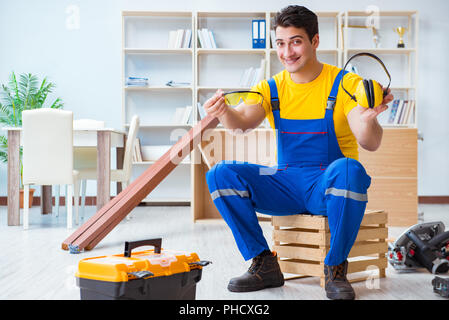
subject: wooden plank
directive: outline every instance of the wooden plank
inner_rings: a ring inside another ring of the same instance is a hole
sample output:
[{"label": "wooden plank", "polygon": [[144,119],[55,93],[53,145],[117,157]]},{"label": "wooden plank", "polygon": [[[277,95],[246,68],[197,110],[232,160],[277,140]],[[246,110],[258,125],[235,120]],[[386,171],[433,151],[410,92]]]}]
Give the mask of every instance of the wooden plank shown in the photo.
[{"label": "wooden plank", "polygon": [[367,226],[375,224],[383,224],[387,223],[388,216],[387,212],[383,211],[375,211],[377,212],[373,212],[365,213],[361,223],[361,226]]},{"label": "wooden plank", "polygon": [[16,226],[20,225],[19,197],[20,181],[20,131],[14,130],[8,130],[8,195],[7,199],[8,203],[8,213],[7,220],[8,226]]},{"label": "wooden plank", "polygon": [[111,200],[83,225],[63,242],[62,248],[66,250],[70,244],[77,246],[80,250],[85,249],[92,249],[136,206],[187,156],[200,141],[203,133],[208,129],[216,127],[219,120],[211,116],[206,116],[173,146],[158,160],[118,195]]},{"label": "wooden plank", "polygon": [[312,276],[322,276],[324,273],[323,267],[318,263],[313,263],[305,261],[295,260],[280,260],[279,263],[282,272],[296,274]]},{"label": "wooden plank", "polygon": [[367,240],[376,239],[386,239],[388,236],[388,228],[384,227],[374,227],[370,228],[366,227],[361,227],[361,228],[358,233],[357,237],[355,241],[356,242]]},{"label": "wooden plank", "polygon": [[321,248],[309,246],[310,247],[293,244],[282,244],[278,246],[273,246],[273,251],[276,251],[279,257],[285,258],[307,260],[320,261],[324,261],[325,255],[326,257],[326,252],[325,248]]},{"label": "wooden plank", "polygon": [[[280,260],[279,263],[282,272],[286,273],[297,274],[307,276],[317,276],[319,277],[324,276],[324,270],[323,266],[319,263],[314,261],[300,260],[294,259],[289,259],[285,260]],[[367,271],[369,267],[376,267],[380,272],[384,269],[388,267],[388,263],[387,258],[383,258],[375,259],[368,259],[348,262],[348,278],[351,274],[355,273]],[[360,278],[361,279],[365,279],[368,277]],[[352,279],[356,282],[358,280]]]},{"label": "wooden plank", "polygon": [[315,245],[319,244],[330,245],[325,243],[324,233],[316,232],[310,232],[298,231],[298,229],[282,229],[278,230],[273,230],[273,240],[281,242],[290,243],[306,244]]},{"label": "wooden plank", "polygon": [[353,257],[369,255],[369,254],[386,253],[388,250],[388,244],[385,242],[375,242],[363,241],[365,242],[354,243],[354,244],[348,256],[349,258]]},{"label": "wooden plank", "polygon": [[388,262],[386,257],[382,257],[384,258],[371,259],[367,259],[354,261],[348,261],[348,273],[353,273],[365,271],[371,266],[377,267],[380,270],[388,267]]},{"label": "wooden plank", "polygon": [[315,216],[307,214],[294,214],[296,215],[280,216],[272,216],[273,225],[281,226],[296,227],[311,229],[328,230],[328,227],[325,220],[325,216]]}]

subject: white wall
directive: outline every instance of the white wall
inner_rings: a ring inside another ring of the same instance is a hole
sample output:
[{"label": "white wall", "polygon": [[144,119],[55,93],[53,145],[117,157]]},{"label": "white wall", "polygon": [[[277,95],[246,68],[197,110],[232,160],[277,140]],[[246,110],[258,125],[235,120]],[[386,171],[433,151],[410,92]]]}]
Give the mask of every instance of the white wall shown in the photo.
[{"label": "white wall", "polygon": [[[17,74],[28,72],[47,77],[57,85],[55,96],[61,97],[65,103],[65,109],[73,110],[76,118],[92,118],[105,120],[107,126],[121,128],[121,10],[158,10],[162,11],[179,10],[214,11],[275,11],[294,2],[281,0],[276,1],[260,0],[197,1],[179,0],[162,1],[126,0],[20,0],[10,1],[0,0],[0,83],[6,84],[12,70]],[[447,123],[449,112],[445,98],[446,76],[449,72],[449,64],[447,59],[449,26],[447,16],[449,2],[442,0],[419,1],[415,0],[379,1],[367,0],[309,1],[296,2],[316,11],[364,10],[371,5],[376,5],[381,10],[419,10],[419,77],[417,98],[419,102],[419,130],[424,136],[424,142],[419,142],[419,195],[449,195],[449,167],[447,163],[449,156],[449,127]],[[5,165],[0,164],[0,196],[5,196],[7,179]],[[72,7],[79,8],[79,28],[73,28]]]}]

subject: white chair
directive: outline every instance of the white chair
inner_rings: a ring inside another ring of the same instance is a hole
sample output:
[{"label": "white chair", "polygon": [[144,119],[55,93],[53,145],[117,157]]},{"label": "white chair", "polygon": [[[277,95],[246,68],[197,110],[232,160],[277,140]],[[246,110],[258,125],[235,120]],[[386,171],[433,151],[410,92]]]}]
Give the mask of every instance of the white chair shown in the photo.
[{"label": "white chair", "polygon": [[29,225],[29,194],[28,190],[30,185],[68,185],[68,191],[66,194],[67,218],[67,229],[72,228],[72,194],[75,189],[75,210],[77,215],[78,209],[78,200],[76,195],[77,171],[73,170],[73,113],[69,111],[46,108],[41,109],[27,110],[22,112],[23,146],[23,174],[24,196],[23,225],[24,229],[28,229]]},{"label": "white chair", "polygon": [[[97,151],[96,147],[76,147],[73,152],[74,158],[74,169],[78,171],[82,169],[96,169],[97,161]],[[73,121],[73,130],[89,130],[103,128],[105,127],[105,123],[106,122],[92,119],[78,119]],[[81,180],[81,200],[82,216],[84,216],[85,203],[86,191],[86,180]],[[59,214],[59,203],[60,187],[58,184],[55,188],[55,204],[56,216],[60,215]],[[76,215],[75,220],[76,224],[79,224],[79,217],[80,216]],[[79,187],[75,192],[79,192]]]},{"label": "white chair", "polygon": [[[121,182],[122,186],[122,190],[128,186],[131,177],[132,169],[132,156],[139,127],[139,116],[133,116],[130,125],[126,141],[123,164],[123,169],[115,169],[111,170],[110,174],[110,178],[111,182]],[[86,180],[97,180],[97,175],[96,162],[95,167],[91,168],[77,168],[78,174],[78,180],[82,182],[80,183],[85,185]],[[82,209],[81,214],[84,219],[84,202],[82,202]],[[82,195],[82,200],[85,196],[85,188]]]}]

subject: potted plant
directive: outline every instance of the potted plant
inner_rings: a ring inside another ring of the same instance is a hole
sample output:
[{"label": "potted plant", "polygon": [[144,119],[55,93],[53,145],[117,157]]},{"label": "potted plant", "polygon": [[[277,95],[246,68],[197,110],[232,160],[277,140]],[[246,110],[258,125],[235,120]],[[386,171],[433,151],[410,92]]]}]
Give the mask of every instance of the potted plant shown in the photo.
[{"label": "potted plant", "polygon": [[[0,92],[0,126],[5,127],[18,127],[22,126],[22,111],[46,107],[58,109],[62,108],[63,104],[60,98],[56,98],[50,106],[43,106],[49,93],[51,93],[55,86],[53,83],[47,81],[46,76],[39,85],[39,81],[37,76],[30,73],[26,74],[20,74],[18,82],[14,71],[10,76],[8,85],[2,85]],[[6,136],[0,136],[0,161],[7,164],[8,158],[7,152],[8,146],[8,141]],[[23,208],[23,186],[22,175],[23,171],[22,156],[22,147],[20,153],[20,207]],[[30,208],[32,204],[34,189],[30,189]]]}]

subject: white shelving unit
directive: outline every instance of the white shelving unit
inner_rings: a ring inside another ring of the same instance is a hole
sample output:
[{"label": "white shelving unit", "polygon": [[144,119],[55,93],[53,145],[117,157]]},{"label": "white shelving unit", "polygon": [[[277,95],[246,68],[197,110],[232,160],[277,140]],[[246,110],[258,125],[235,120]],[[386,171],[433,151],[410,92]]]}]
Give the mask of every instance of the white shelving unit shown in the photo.
[{"label": "white shelving unit", "polygon": [[[415,100],[414,123],[404,124],[394,124],[382,123],[383,127],[394,128],[417,128],[418,123],[417,110],[418,106],[416,102],[417,83],[418,37],[418,11],[379,11],[375,16],[371,13],[356,11],[346,11],[344,14],[344,22],[342,26],[344,43],[343,60],[346,61],[353,55],[360,52],[370,52],[380,57],[386,65],[392,78],[392,82],[390,87],[396,99]],[[375,79],[381,83],[386,85],[387,80],[381,66],[377,66],[377,61],[368,62],[369,58],[360,57],[362,66],[366,66],[366,69],[360,69],[361,76]],[[404,38],[405,48],[397,48],[397,44],[399,37],[394,29],[400,26],[407,28]],[[353,26],[365,26],[367,25],[376,26],[377,33],[379,37],[379,44],[377,48],[374,42],[371,29],[355,28]],[[380,121],[384,121],[381,116]]]}]

